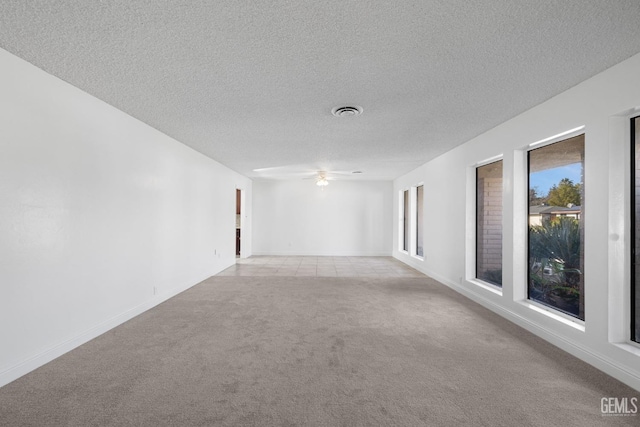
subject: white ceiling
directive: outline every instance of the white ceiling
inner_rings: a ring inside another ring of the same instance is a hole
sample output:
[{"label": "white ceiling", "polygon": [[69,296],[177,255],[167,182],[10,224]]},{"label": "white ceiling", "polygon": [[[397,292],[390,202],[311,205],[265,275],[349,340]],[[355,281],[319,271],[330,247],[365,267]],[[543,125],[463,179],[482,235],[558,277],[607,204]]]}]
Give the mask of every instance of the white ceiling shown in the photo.
[{"label": "white ceiling", "polygon": [[[362,175],[340,175],[341,178],[392,179],[406,172],[640,51],[640,0],[432,0],[412,1],[344,0],[157,0],[49,1],[3,0],[0,4],[0,46],[241,173],[250,177],[289,177],[307,170],[363,171]],[[332,107],[356,104],[365,110],[361,116],[340,119],[331,115]]]}]

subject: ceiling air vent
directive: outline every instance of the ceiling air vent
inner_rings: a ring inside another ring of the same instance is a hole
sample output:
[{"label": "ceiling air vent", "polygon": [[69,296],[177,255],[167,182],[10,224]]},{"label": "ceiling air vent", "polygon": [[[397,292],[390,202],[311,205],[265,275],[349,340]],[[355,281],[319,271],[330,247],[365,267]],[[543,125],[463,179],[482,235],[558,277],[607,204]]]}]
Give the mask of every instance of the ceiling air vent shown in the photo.
[{"label": "ceiling air vent", "polygon": [[332,113],[334,116],[341,117],[347,117],[356,116],[362,113],[363,109],[361,107],[355,106],[345,106],[341,107],[336,107],[332,109]]}]

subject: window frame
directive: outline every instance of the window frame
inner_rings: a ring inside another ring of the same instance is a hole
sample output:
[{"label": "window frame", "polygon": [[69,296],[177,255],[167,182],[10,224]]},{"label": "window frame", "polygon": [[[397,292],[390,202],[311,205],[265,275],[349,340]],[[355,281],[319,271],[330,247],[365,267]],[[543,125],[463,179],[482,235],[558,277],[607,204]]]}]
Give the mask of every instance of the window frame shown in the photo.
[{"label": "window frame", "polygon": [[399,234],[398,249],[401,253],[408,254],[411,244],[411,196],[410,188],[404,188],[399,191]]},{"label": "window frame", "polygon": [[[420,217],[422,213],[423,218],[424,216],[424,183],[418,183],[414,188],[414,202],[413,215],[415,222],[415,226],[413,235],[415,240],[413,245],[412,252],[413,256],[421,260],[424,260],[424,217],[421,222]],[[418,192],[421,187],[422,191],[422,203],[419,202]],[[422,245],[422,254],[418,254],[418,249],[420,242]],[[420,237],[422,237],[422,243],[420,241]],[[422,236],[420,236],[421,231],[422,232]]]},{"label": "window frame", "polygon": [[[539,312],[568,325],[575,327],[584,332],[585,331],[586,307],[586,299],[584,299],[584,319],[574,316],[555,307],[530,298],[530,294],[529,279],[530,275],[529,264],[529,257],[530,247],[529,240],[530,236],[529,229],[529,201],[530,179],[530,153],[538,149],[547,147],[579,136],[583,136],[584,151],[583,156],[584,156],[582,168],[583,176],[582,180],[584,197],[586,186],[584,186],[585,178],[586,160],[586,145],[587,137],[584,125],[529,144],[523,149],[524,159],[524,168],[523,172],[525,176],[524,200],[526,201],[524,223],[526,228],[524,234],[525,239],[524,254],[525,258],[524,269],[524,298],[521,302],[535,311]],[[586,252],[585,236],[583,232],[582,239],[582,257],[585,257]],[[582,207],[581,216],[581,220],[584,220],[584,199],[581,202]],[[582,293],[585,294],[586,284],[585,278],[583,276]],[[583,222],[583,230],[585,230]]]},{"label": "window frame", "polygon": [[640,114],[636,114],[629,117],[629,125],[630,133],[629,137],[630,157],[630,171],[629,175],[630,189],[629,193],[630,195],[629,214],[630,224],[629,230],[630,234],[630,243],[629,247],[630,261],[630,277],[628,282],[629,286],[629,304],[628,308],[629,312],[628,337],[629,341],[634,345],[640,345],[640,336],[636,336],[636,315],[638,308],[636,304],[636,298],[638,290],[636,275],[638,271],[636,264],[636,240],[638,237],[636,231],[636,221],[639,219],[636,214],[636,204],[639,200],[636,196],[636,167],[640,166],[636,162],[636,142],[640,142],[636,140],[636,121],[640,121]]},{"label": "window frame", "polygon": [[[497,156],[474,165],[474,192],[475,196],[474,201],[474,250],[473,280],[495,287],[498,290],[502,290],[502,283],[498,284],[480,278],[478,273],[479,261],[478,263],[479,246],[481,239],[478,221],[479,206],[478,181],[478,172],[480,168],[494,164],[501,163],[502,174],[501,203],[502,201],[501,210],[502,215],[501,218],[501,251],[504,247],[504,164],[504,160],[502,156]],[[504,254],[501,253],[500,259],[501,271],[504,267]]]}]

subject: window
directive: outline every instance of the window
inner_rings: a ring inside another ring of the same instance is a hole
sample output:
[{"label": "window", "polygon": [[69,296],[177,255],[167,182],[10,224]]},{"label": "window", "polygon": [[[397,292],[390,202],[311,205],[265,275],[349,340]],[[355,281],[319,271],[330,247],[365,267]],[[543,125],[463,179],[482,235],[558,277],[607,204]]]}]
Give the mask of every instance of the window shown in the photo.
[{"label": "window", "polygon": [[640,220],[640,117],[631,119],[631,145],[632,149],[631,186],[631,219],[632,223],[631,230],[633,244],[631,250],[631,310],[631,341],[640,342],[640,270],[638,261],[640,254]]},{"label": "window", "polygon": [[417,215],[416,238],[416,255],[421,257],[424,255],[423,248],[423,185],[417,187],[416,198],[416,204],[417,206],[416,211]]},{"label": "window", "polygon": [[476,168],[476,278],[498,286],[502,286],[502,190],[503,168],[502,160]]},{"label": "window", "polygon": [[584,180],[584,134],[533,150],[528,153],[529,208],[528,247],[528,298],[532,300],[574,317],[584,320],[584,228],[583,224]]},{"label": "window", "polygon": [[402,251],[409,251],[409,190],[405,190],[402,192],[403,196],[403,222]]}]

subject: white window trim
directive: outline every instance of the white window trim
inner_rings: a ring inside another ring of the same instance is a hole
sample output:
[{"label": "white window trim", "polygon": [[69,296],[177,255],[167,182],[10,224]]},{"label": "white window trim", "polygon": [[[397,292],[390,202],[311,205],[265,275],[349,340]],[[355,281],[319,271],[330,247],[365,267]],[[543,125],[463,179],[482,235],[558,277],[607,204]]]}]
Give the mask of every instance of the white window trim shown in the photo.
[{"label": "white window trim", "polygon": [[640,106],[623,112],[609,118],[609,214],[608,267],[608,341],[621,349],[640,357],[640,343],[631,340],[631,248],[634,243],[631,239],[631,211],[632,207],[631,192],[631,119],[640,116]]},{"label": "white window trim", "polygon": [[[498,295],[503,296],[503,287],[484,281],[476,277],[477,247],[477,181],[477,168],[500,161],[503,161],[503,197],[504,195],[504,155],[502,153],[477,162],[467,167],[466,227],[465,276],[467,282]],[[503,268],[503,283],[504,281],[504,271],[505,250],[504,239],[505,233],[503,220],[503,252],[502,256]]]},{"label": "white window trim", "polygon": [[[528,190],[528,152],[566,140],[586,133],[586,125],[581,125],[570,129],[530,143],[514,151],[514,185],[513,208],[513,269],[514,273],[513,288],[513,301],[559,322],[573,327],[584,332],[586,323],[581,319],[565,314],[560,311],[536,302],[528,298],[528,285],[527,281],[528,273]],[[519,244],[515,242],[525,242],[525,244]],[[587,310],[585,306],[585,319]]]},{"label": "white window trim", "polygon": [[553,308],[537,302],[533,300],[528,299],[524,301],[519,301],[520,304],[531,310],[569,326],[585,333],[585,321],[562,312]]},{"label": "white window trim", "polygon": [[403,245],[405,238],[409,237],[409,241],[407,244],[408,249],[410,249],[410,237],[411,219],[408,215],[409,227],[409,231],[408,229],[409,236],[404,236],[404,195],[405,191],[409,191],[409,202],[407,207],[410,215],[411,211],[411,194],[410,187],[405,187],[399,191],[399,200],[398,207],[399,205],[398,236],[398,252],[408,255],[410,250],[404,250]]},{"label": "white window trim", "polygon": [[[424,191],[424,182],[419,182],[412,186],[411,185],[410,198],[410,212],[411,214],[410,227],[409,252],[412,257],[423,262],[425,258],[424,253],[424,239],[423,242],[423,256],[417,255],[417,206],[417,188],[422,186]],[[424,216],[425,210],[423,205],[423,214]],[[424,193],[423,194],[423,204],[424,202]],[[423,227],[425,223],[423,218]]]},{"label": "white window trim", "polygon": [[529,144],[524,148],[526,151],[530,151],[549,145],[566,140],[585,133],[585,125],[581,125],[572,129],[558,133],[558,134],[533,142]]}]

